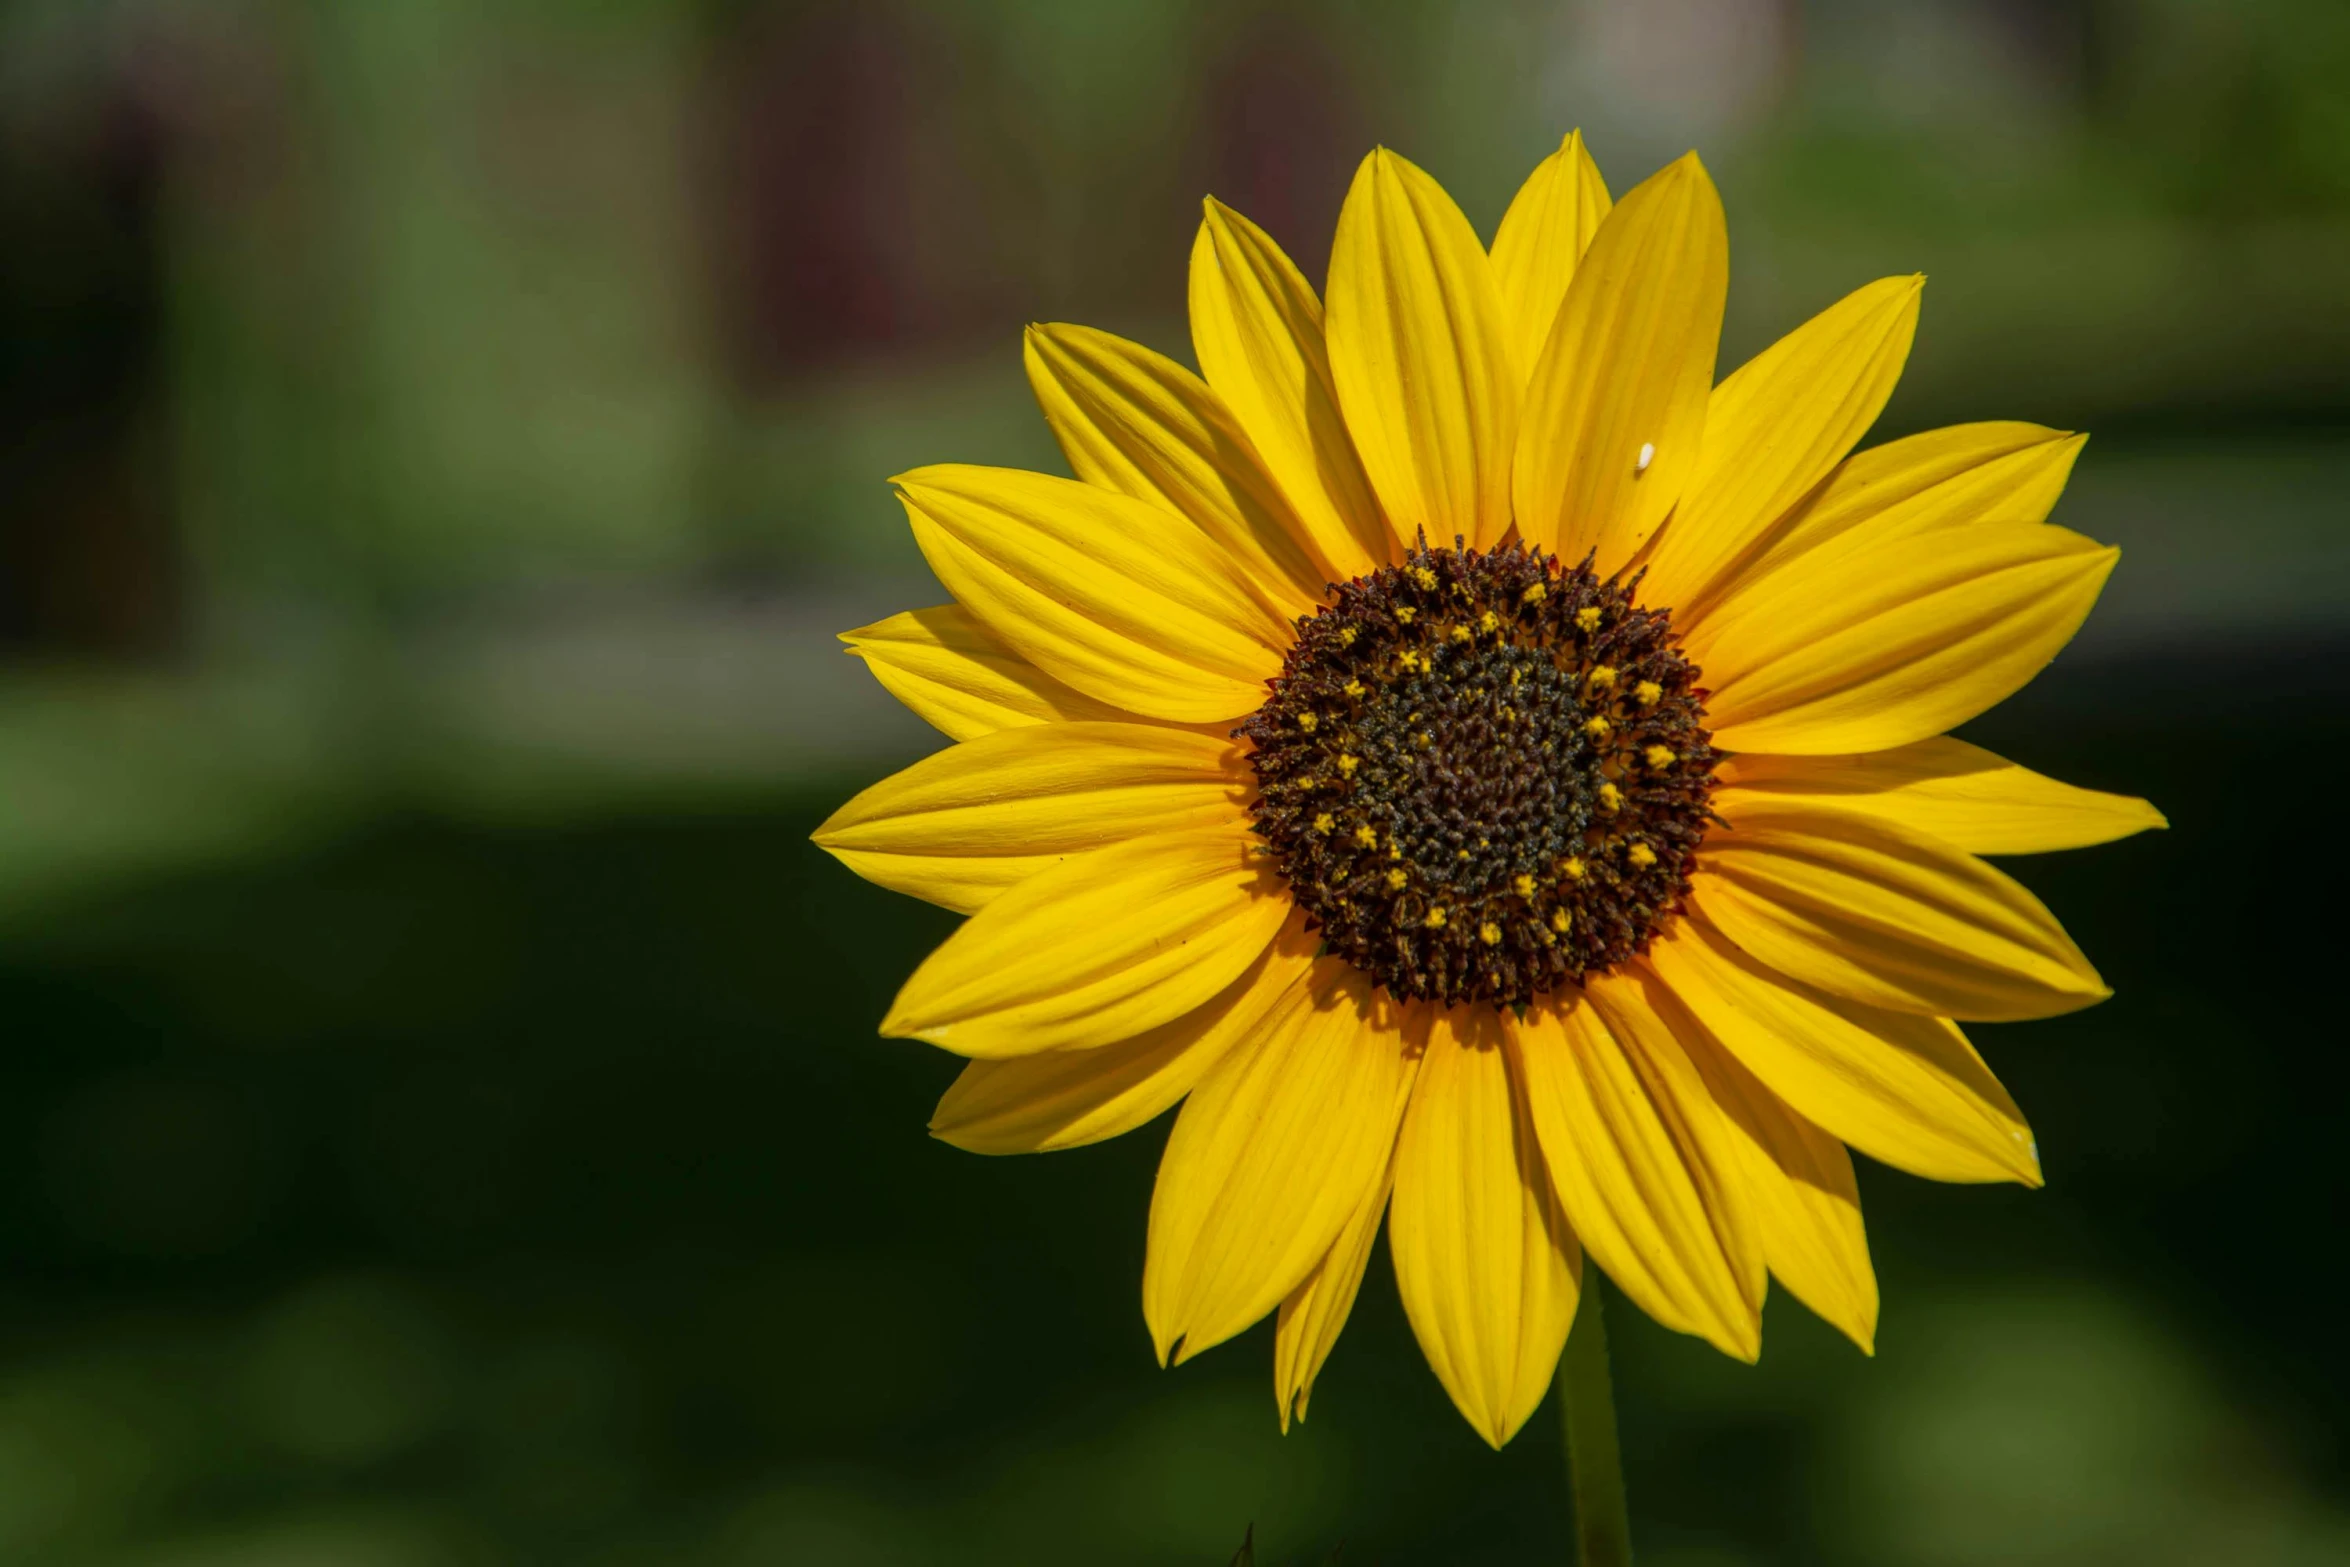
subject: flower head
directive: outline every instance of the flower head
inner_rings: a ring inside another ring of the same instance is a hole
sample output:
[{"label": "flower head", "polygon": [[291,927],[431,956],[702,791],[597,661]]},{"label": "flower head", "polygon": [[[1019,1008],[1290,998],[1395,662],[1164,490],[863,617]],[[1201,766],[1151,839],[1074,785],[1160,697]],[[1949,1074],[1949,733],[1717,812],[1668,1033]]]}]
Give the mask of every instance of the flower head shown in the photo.
[{"label": "flower head", "polygon": [[1475,1429],[1498,1446],[1540,1401],[1573,1316],[1586,1255],[1657,1320],[1751,1360],[1769,1275],[1867,1348],[1878,1310],[1847,1146],[1929,1179],[2039,1181],[2026,1123],[1957,1025],[2064,1013],[2108,992],[2044,906],[1977,856],[2087,846],[2161,824],[2145,802],[2068,787],[1943,734],[2023,685],[2072,636],[2116,553],[2046,521],[2081,442],[2023,423],[1963,425],[1858,451],[1909,351],[1921,279],[1863,286],[1715,385],[1727,255],[1719,198],[1693,154],[1611,203],[1576,135],[1526,182],[1488,250],[1429,176],[1385,150],[1362,164],[1341,214],[1325,305],[1265,233],[1211,200],[1191,261],[1194,373],[1147,349],[1083,327],[1033,327],[1026,362],[1076,479],[941,466],[896,481],[920,546],[956,603],[899,616],[846,637],[891,691],[958,743],[851,800],[815,836],[860,875],[972,915],[907,981],[882,1028],[971,1058],[932,1121],[937,1136],[985,1153],[1067,1148],[1129,1131],[1181,1102],[1151,1205],[1144,1313],[1163,1360],[1182,1361],[1277,1311],[1275,1388],[1283,1423],[1300,1416],[1352,1303],[1383,1215],[1405,1309],[1433,1368]]}]

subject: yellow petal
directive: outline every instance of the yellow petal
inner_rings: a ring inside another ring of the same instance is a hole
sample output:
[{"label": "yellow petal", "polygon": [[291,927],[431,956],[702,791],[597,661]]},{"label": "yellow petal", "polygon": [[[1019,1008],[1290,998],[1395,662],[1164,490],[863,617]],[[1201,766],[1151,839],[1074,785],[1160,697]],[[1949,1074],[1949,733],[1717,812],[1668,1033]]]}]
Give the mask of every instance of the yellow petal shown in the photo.
[{"label": "yellow petal", "polygon": [[1499,1014],[1462,1008],[1438,1014],[1397,1144],[1389,1242],[1405,1312],[1433,1370],[1471,1426],[1496,1449],[1504,1445],[1538,1406],[1554,1370],[1579,1298],[1579,1253],[1564,1223],[1524,1102],[1512,1082]]},{"label": "yellow petal", "polygon": [[1193,345],[1201,371],[1247,436],[1299,519],[1326,578],[1348,581],[1388,562],[1391,551],[1388,532],[1341,415],[1326,349],[1322,304],[1289,258],[1253,223],[1210,197],[1191,257],[1189,300]]},{"label": "yellow petal", "polygon": [[[1717,1043],[1708,1040],[1690,1050],[1730,1131],[1743,1171],[1742,1180],[1771,1273],[1817,1314],[1871,1354],[1879,1309],[1879,1291],[1869,1256],[1853,1166],[1844,1144],[1798,1115]],[[1684,1037],[1702,1039],[1702,1029]]]},{"label": "yellow petal", "polygon": [[1184,722],[1236,718],[1262,704],[1265,680],[1278,671],[1290,628],[1252,596],[1232,560],[1199,529],[1169,511],[1081,483],[1013,470],[954,465],[917,470],[898,479],[919,547],[944,586],[993,634],[1053,676],[1093,698],[1149,716]]},{"label": "yellow petal", "polygon": [[1287,992],[1253,1039],[1229,1053],[1192,1092],[1170,1134],[1153,1194],[1144,1279],[1144,1311],[1161,1361],[1181,1362],[1242,1331],[1280,1304],[1327,1255],[1387,1165],[1414,1072],[1393,1009],[1375,1001],[1363,979],[1343,963],[1325,959],[1309,982]]},{"label": "yellow petal", "polygon": [[1138,344],[1084,326],[1031,325],[1025,339],[1025,360],[1034,394],[1078,478],[1165,507],[1191,519],[1232,556],[1262,600],[1286,618],[1313,611],[1327,580],[1302,543],[1305,533],[1219,397],[1190,370]]},{"label": "yellow petal", "polygon": [[1120,719],[1131,715],[1063,685],[991,636],[961,606],[951,604],[906,612],[840,636],[854,656],[861,658],[886,690],[917,715],[953,739],[963,740],[1017,726],[1071,720]]},{"label": "yellow petal", "polygon": [[1342,210],[1333,247],[1329,288],[1329,354],[1345,422],[1400,545],[1409,549],[1422,532],[1430,546],[1449,546],[1457,536],[1481,547],[1498,541],[1510,523],[1509,475],[1518,419],[1518,386],[1502,324],[1501,303],[1489,260],[1464,215],[1435,181],[1411,163],[1382,148],[1362,161]]},{"label": "yellow petal", "polygon": [[1706,706],[1716,742],[1726,750],[1826,754],[1883,750],[1941,733],[2001,702],[2037,674],[2068,642],[2091,608],[2119,553],[2059,527],[1943,528],[1922,539],[1896,538],[1826,559],[1814,553],[1768,581],[1741,589],[1736,602],[1690,638],[1689,647],[1714,692]]},{"label": "yellow petal", "polygon": [[2037,773],[1963,741],[1943,736],[1886,751],[1844,756],[1739,755],[1722,764],[1717,804],[1727,813],[1772,802],[1869,816],[1932,835],[1975,854],[2026,854],[2096,845],[2168,825],[2161,813],[2145,800],[2079,788]]},{"label": "yellow petal", "polygon": [[[1763,1264],[1751,1221],[1744,1211],[1726,1133],[1683,1049],[1640,994],[1617,980],[1599,979],[1587,989],[1588,1000],[1534,1006],[1512,1033],[1518,1069],[1555,1191],[1583,1250],[1644,1310],[1666,1327],[1704,1337],[1729,1354],[1751,1361],[1758,1355]],[[1606,1017],[1591,1003],[1606,992]]]},{"label": "yellow petal", "polygon": [[1576,129],[1534,170],[1502,217],[1491,251],[1492,268],[1502,302],[1505,329],[1520,386],[1529,378],[1551,330],[1575,270],[1612,204],[1604,182]]},{"label": "yellow petal", "polygon": [[1227,990],[1203,1006],[1134,1038],[1093,1049],[1052,1051],[1009,1059],[970,1061],[941,1100],[930,1123],[931,1134],[959,1148],[986,1155],[1065,1150],[1133,1131],[1179,1101],[1236,1043],[1249,1036],[1282,993],[1302,981],[1313,963],[1315,941],[1305,933],[1303,915],[1293,914],[1283,932]]},{"label": "yellow petal", "polygon": [[1863,451],[1843,461],[1819,489],[1748,544],[1737,561],[1671,601],[1676,624],[1699,642],[1712,615],[1733,611],[1746,591],[1813,553],[1926,532],[1946,525],[2001,526],[2044,522],[2062,490],[2085,438],[2027,423],[1987,422],[1941,428]]},{"label": "yellow petal", "polygon": [[1651,556],[1641,596],[1669,607],[1692,601],[1739,561],[1747,549],[1837,466],[1874,422],[1897,382],[1915,334],[1922,276],[1882,279],[1850,294],[1751,360],[1712,391],[1706,409],[1702,451],[1692,480]]},{"label": "yellow petal", "polygon": [[1285,890],[1255,856],[1244,828],[1232,827],[1149,836],[1068,858],[1018,884],[975,915],[924,961],[902,988],[880,1030],[890,1037],[918,1037],[967,1057],[992,1058],[1101,1045],[1133,1037],[1206,1003],[1244,971],[1272,939],[1291,906]]},{"label": "yellow petal", "polygon": [[1516,522],[1524,538],[1573,562],[1596,549],[1596,569],[1604,576],[1625,565],[1670,512],[1697,468],[1728,277],[1726,229],[1717,192],[1697,157],[1691,153],[1634,189],[1607,216],[1577,269],[1529,382],[1513,480]]},{"label": "yellow petal", "polygon": [[1303,1421],[1308,1412],[1311,1391],[1351,1312],[1392,1188],[1392,1158],[1320,1262],[1281,1303],[1276,1326],[1274,1382],[1284,1433],[1293,1419]]},{"label": "yellow petal", "polygon": [[1647,963],[1723,1049],[1802,1116],[1829,1134],[1887,1164],[1931,1180],[2040,1183],[2034,1142],[2021,1113],[1955,1025],[1944,1019],[1889,1011],[1838,998],[1770,971],[1702,920],[1683,920],[1652,942]]},{"label": "yellow petal", "polygon": [[1780,971],[1839,995],[1895,1010],[1974,1020],[2014,1020],[2072,1012],[2111,994],[2045,905],[2010,877],[1946,842],[1884,820],[1809,810],[1798,804],[1743,799],[1704,844],[1693,896],[1708,918],[1745,951]]},{"label": "yellow petal", "polygon": [[1227,824],[1245,829],[1245,804],[1254,787],[1235,744],[1190,730],[1148,724],[1099,722],[1026,726],[976,738],[930,756],[852,798],[811,835],[820,846],[870,881],[967,913],[1064,857],[1144,835]]}]

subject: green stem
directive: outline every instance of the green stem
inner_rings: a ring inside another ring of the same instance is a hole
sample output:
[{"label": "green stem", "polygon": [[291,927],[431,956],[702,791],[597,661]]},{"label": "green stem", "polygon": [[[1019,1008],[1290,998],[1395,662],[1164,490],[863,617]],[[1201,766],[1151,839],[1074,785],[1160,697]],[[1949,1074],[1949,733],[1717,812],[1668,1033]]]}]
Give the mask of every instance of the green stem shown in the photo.
[{"label": "green stem", "polygon": [[1620,1449],[1609,1367],[1600,1282],[1595,1270],[1587,1270],[1580,1305],[1559,1364],[1557,1383],[1562,1405],[1580,1567],[1629,1567],[1632,1559]]}]

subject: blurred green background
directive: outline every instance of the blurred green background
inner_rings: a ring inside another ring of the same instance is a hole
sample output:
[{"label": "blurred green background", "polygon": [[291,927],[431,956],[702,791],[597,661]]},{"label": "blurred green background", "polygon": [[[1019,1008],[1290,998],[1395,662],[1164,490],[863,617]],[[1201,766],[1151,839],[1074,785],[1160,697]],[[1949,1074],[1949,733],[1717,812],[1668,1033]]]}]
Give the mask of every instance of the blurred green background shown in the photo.
[{"label": "blurred green background", "polygon": [[1524,171],[1579,124],[1618,191],[1693,144],[1723,185],[1735,260],[1724,369],[1853,285],[1896,270],[1932,276],[1918,349],[1882,431],[2014,416],[2096,433],[2058,520],[2126,548],[2098,616],[2039,684],[1968,732],[2062,777],[2155,798],[2173,832],[2023,866],[2120,991],[2087,1015],[1977,1033],[2038,1127],[2048,1190],[1954,1189],[1863,1171],[1887,1312],[1873,1362],[1779,1298],[1755,1369],[1617,1312],[1620,1390],[1642,1560],[1666,1567],[2350,1562],[2350,1357],[2341,1334],[2343,835],[2330,801],[2350,747],[2350,8],[2335,0],[1613,0],[1483,4],[1093,0],[17,0],[0,6],[0,1316],[0,1561],[66,1567],[1222,1563],[1253,1519],[1265,1561],[1506,1564],[1567,1559],[1551,1414],[1496,1457],[1454,1416],[1412,1345],[1381,1260],[1300,1433],[1277,1435],[1264,1329],[1173,1374],[1152,1367],[1136,1293],[1157,1131],[1047,1160],[979,1161],[922,1134],[950,1060],[872,1033],[889,993],[949,919],[856,882],[805,842],[831,802],[936,742],[838,652],[832,632],[936,599],[882,479],[926,460],[1060,466],[1023,385],[1016,332],[1030,318],[1105,324],[1186,357],[1182,271],[1202,192],[1251,212],[1317,277],[1353,161],[1381,141],[1430,167],[1487,233]]}]

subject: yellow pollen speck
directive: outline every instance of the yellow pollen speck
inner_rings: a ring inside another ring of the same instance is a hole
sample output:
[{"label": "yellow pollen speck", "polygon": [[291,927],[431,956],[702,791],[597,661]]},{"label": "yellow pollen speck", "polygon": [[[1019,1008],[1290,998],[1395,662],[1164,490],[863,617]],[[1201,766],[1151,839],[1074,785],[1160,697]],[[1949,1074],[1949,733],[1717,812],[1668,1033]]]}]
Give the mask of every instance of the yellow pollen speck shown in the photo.
[{"label": "yellow pollen speck", "polygon": [[1612,725],[1604,716],[1595,715],[1584,724],[1585,732],[1594,738],[1605,738],[1611,733]]},{"label": "yellow pollen speck", "polygon": [[1601,782],[1598,791],[1600,807],[1604,813],[1612,814],[1620,809],[1622,802],[1622,792],[1614,782]]},{"label": "yellow pollen speck", "polygon": [[1617,681],[1618,673],[1614,666],[1600,665],[1592,668],[1587,677],[1587,683],[1592,687],[1602,689],[1613,687]]},{"label": "yellow pollen speck", "polygon": [[1437,576],[1429,567],[1423,566],[1414,569],[1412,575],[1415,582],[1424,590],[1433,590],[1437,585]]},{"label": "yellow pollen speck", "polygon": [[1562,935],[1568,932],[1572,923],[1572,917],[1569,911],[1560,908],[1551,915],[1549,923],[1552,930]]},{"label": "yellow pollen speck", "polygon": [[1650,767],[1657,769],[1668,768],[1678,760],[1677,753],[1662,744],[1652,744],[1645,749],[1644,756]]},{"label": "yellow pollen speck", "polygon": [[1391,860],[1398,860],[1402,857],[1400,845],[1391,839],[1389,846],[1389,856]]},{"label": "yellow pollen speck", "polygon": [[1495,923],[1488,921],[1480,926],[1480,938],[1485,944],[1490,946],[1499,944],[1502,934],[1500,927]]},{"label": "yellow pollen speck", "polygon": [[1432,929],[1443,928],[1447,922],[1447,912],[1441,905],[1431,909],[1426,916],[1424,922],[1427,927]]},{"label": "yellow pollen speck", "polygon": [[1313,822],[1313,832],[1326,834],[1333,830],[1335,823],[1335,818],[1332,813],[1324,812],[1317,814]]},{"label": "yellow pollen speck", "polygon": [[1359,765],[1359,758],[1351,753],[1342,753],[1338,759],[1338,765],[1342,774],[1351,778]]},{"label": "yellow pollen speck", "polygon": [[1469,860],[1471,856],[1470,850],[1463,848],[1457,851],[1457,857],[1462,860]]},{"label": "yellow pollen speck", "polygon": [[1561,869],[1570,881],[1580,882],[1586,878],[1587,866],[1580,857],[1571,856],[1563,862]]},{"label": "yellow pollen speck", "polygon": [[1387,885],[1393,890],[1399,891],[1403,889],[1408,880],[1407,873],[1400,869],[1391,869],[1386,876]]},{"label": "yellow pollen speck", "polygon": [[1527,587],[1521,595],[1522,601],[1528,604],[1540,603],[1546,596],[1547,589],[1545,583],[1537,582]]},{"label": "yellow pollen speck", "polygon": [[1472,628],[1464,624],[1455,624],[1450,629],[1450,638],[1456,642],[1469,642],[1473,636]]},{"label": "yellow pollen speck", "polygon": [[1627,851],[1629,859],[1634,866],[1645,869],[1654,865],[1658,859],[1655,852],[1646,842],[1634,841]]},{"label": "yellow pollen speck", "polygon": [[1576,624],[1583,632],[1591,632],[1597,630],[1601,619],[1601,610],[1596,606],[1586,606],[1577,610],[1575,617]]},{"label": "yellow pollen speck", "polygon": [[1339,638],[1342,647],[1351,646],[1357,638],[1358,633],[1356,628],[1352,626],[1340,627]]},{"label": "yellow pollen speck", "polygon": [[1498,617],[1490,608],[1481,615],[1479,623],[1480,629],[1489,634],[1497,631],[1499,623]]},{"label": "yellow pollen speck", "polygon": [[1345,694],[1351,697],[1359,698],[1365,694],[1365,688],[1359,679],[1350,679],[1344,688]]},{"label": "yellow pollen speck", "polygon": [[1306,733],[1313,733],[1318,726],[1318,715],[1310,711],[1305,711],[1298,714],[1297,721],[1299,728]]},{"label": "yellow pollen speck", "polygon": [[1531,874],[1520,873],[1513,881],[1513,887],[1519,897],[1531,900],[1536,893],[1536,880]]},{"label": "yellow pollen speck", "polygon": [[1416,615],[1416,610],[1413,606],[1405,605],[1396,607],[1394,613],[1400,624],[1411,625]]},{"label": "yellow pollen speck", "polygon": [[1378,835],[1375,829],[1366,823],[1358,826],[1354,834],[1355,840],[1365,848],[1376,848],[1378,841]]},{"label": "yellow pollen speck", "polygon": [[1641,706],[1654,706],[1661,698],[1663,689],[1659,683],[1652,680],[1645,680],[1638,683],[1635,689],[1635,698]]}]

